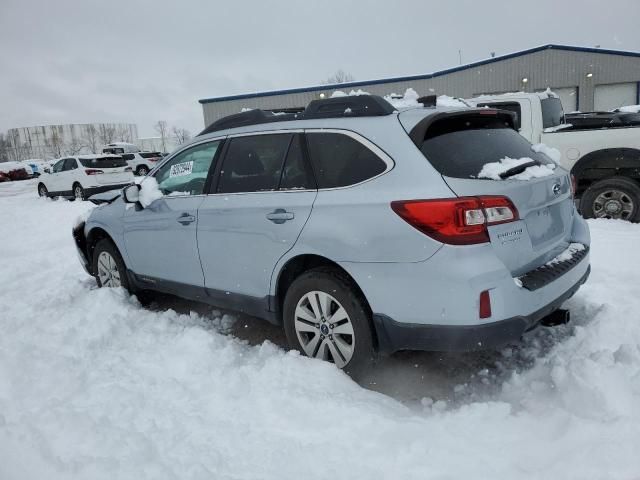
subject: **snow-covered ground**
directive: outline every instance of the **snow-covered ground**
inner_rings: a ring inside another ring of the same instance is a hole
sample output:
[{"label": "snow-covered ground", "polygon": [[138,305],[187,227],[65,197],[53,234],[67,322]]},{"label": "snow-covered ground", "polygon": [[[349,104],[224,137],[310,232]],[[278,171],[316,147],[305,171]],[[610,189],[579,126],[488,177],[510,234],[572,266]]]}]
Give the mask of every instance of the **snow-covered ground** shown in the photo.
[{"label": "snow-covered ground", "polygon": [[360,386],[329,364],[304,358],[263,339],[282,340],[275,328],[248,318],[233,319],[211,308],[172,299],[146,310],[122,291],[97,289],[79,265],[69,230],[77,217],[92,206],[87,203],[37,199],[34,181],[0,184],[0,479],[311,479],[446,478],[489,479],[638,479],[640,474],[640,339],[639,225],[602,220],[592,222],[592,278],[569,303],[573,315],[571,326],[537,330],[521,344],[495,352],[458,355],[403,353],[386,360]]}]

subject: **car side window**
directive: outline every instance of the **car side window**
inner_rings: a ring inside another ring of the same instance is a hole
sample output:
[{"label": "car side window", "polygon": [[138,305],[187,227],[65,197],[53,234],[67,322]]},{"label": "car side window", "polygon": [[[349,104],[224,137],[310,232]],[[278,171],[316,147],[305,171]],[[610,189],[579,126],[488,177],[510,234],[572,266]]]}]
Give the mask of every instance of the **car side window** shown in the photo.
[{"label": "car side window", "polygon": [[339,133],[327,133],[311,132],[306,134],[309,153],[317,183],[319,188],[333,188],[353,185],[374,177],[384,172],[387,168],[387,164],[371,150],[357,140],[345,134]]},{"label": "car side window", "polygon": [[65,163],[65,159],[62,159],[55,163],[53,167],[52,168],[52,173],[58,173],[62,171]]},{"label": "car side window", "polygon": [[64,169],[62,170],[66,171],[73,170],[78,168],[76,160],[72,158],[68,158],[65,160]]},{"label": "car side window", "polygon": [[154,176],[162,193],[166,195],[198,195],[203,193],[207,177],[217,151],[222,141],[215,141],[197,145],[178,154],[158,169]]},{"label": "car side window", "polygon": [[293,134],[265,134],[260,135],[231,138],[221,169],[217,191],[219,193],[232,193],[270,191],[277,190],[286,154],[292,139]]},{"label": "car side window", "polygon": [[302,134],[296,134],[290,144],[282,173],[279,190],[286,190],[315,189],[316,187],[314,177],[309,165],[305,158],[302,146],[303,138]]}]

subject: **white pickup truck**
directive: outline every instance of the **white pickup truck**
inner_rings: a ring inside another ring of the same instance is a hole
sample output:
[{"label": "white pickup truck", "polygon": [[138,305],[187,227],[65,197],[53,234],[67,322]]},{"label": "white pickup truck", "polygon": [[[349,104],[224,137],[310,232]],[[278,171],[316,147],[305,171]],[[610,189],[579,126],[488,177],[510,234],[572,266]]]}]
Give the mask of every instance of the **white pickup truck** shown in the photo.
[{"label": "white pickup truck", "polygon": [[576,182],[576,192],[581,212],[587,218],[597,217],[622,219],[640,223],[640,126],[611,126],[595,128],[576,127],[566,122],[560,99],[550,91],[540,93],[514,93],[498,95],[485,95],[464,101],[473,106],[484,106],[512,111],[517,115],[516,123],[521,134],[533,144],[543,143],[558,150],[561,155],[559,164],[572,173]]}]

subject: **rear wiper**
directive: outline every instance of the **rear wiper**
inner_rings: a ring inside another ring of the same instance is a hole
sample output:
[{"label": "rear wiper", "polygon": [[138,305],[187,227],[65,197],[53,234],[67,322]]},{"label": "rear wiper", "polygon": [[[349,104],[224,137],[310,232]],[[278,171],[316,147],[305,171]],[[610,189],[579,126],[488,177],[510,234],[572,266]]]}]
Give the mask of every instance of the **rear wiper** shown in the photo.
[{"label": "rear wiper", "polygon": [[521,164],[517,166],[511,168],[499,174],[500,178],[503,179],[516,175],[525,171],[528,167],[541,165],[540,161],[532,161]]}]

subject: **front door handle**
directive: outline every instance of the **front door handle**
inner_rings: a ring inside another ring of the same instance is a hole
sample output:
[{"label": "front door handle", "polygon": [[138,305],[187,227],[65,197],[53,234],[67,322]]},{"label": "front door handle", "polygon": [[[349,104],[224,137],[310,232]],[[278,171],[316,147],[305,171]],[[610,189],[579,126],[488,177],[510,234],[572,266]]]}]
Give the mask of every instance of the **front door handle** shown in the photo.
[{"label": "front door handle", "polygon": [[279,208],[270,213],[266,214],[266,218],[276,224],[281,224],[289,220],[294,219],[294,212],[289,212],[283,209]]},{"label": "front door handle", "polygon": [[177,221],[183,225],[188,225],[192,223],[196,220],[196,217],[192,215],[185,212],[180,215],[181,216],[177,218]]}]

